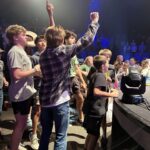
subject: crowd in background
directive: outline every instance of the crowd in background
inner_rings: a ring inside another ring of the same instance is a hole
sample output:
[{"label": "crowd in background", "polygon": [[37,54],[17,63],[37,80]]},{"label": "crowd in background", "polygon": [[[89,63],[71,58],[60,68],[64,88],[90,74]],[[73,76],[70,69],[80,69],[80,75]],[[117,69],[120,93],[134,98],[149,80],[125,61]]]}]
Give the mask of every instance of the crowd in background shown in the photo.
[{"label": "crowd in background", "polygon": [[[138,45],[133,41],[129,44],[126,42],[121,43],[120,55],[117,55],[114,62],[110,63],[115,49],[106,49],[111,45],[102,37],[98,38],[98,37],[95,38],[98,28],[99,15],[96,11],[90,14],[91,23],[85,35],[78,40],[77,36],[73,31],[65,30],[59,26],[55,26],[53,15],[53,5],[47,2],[47,11],[49,15],[50,23],[50,27],[46,29],[45,36],[37,34],[31,31],[27,31],[23,26],[15,25],[9,25],[5,31],[1,27],[0,44],[0,54],[1,58],[0,65],[0,113],[2,113],[3,95],[3,88],[6,88],[5,94],[7,94],[7,87],[9,87],[9,99],[12,105],[16,121],[12,137],[10,150],[16,150],[23,145],[20,144],[22,135],[26,127],[32,128],[32,133],[30,134],[31,146],[34,149],[44,150],[48,149],[49,138],[51,134],[54,120],[55,124],[56,134],[55,146],[55,150],[66,150],[66,140],[68,124],[79,125],[83,125],[88,134],[85,143],[85,149],[88,150],[94,149],[100,134],[100,127],[102,127],[103,131],[102,139],[101,140],[103,148],[106,149],[107,143],[106,129],[107,125],[106,111],[108,110],[108,106],[112,103],[113,99],[109,100],[109,98],[118,97],[118,93],[122,76],[128,75],[130,67],[134,67],[141,72],[142,75],[146,77],[146,86],[150,85],[150,59],[145,59],[140,62],[137,61],[137,54],[144,58],[147,51],[147,45],[142,42]],[[84,49],[85,58],[83,62],[79,62],[77,54],[83,49]],[[41,114],[40,124],[42,128],[40,143],[37,136],[37,130],[39,123],[39,118]],[[93,46],[95,50],[90,49],[90,55],[86,49],[92,48]],[[95,37],[94,43],[91,47],[88,47],[93,41]],[[124,59],[128,53],[129,55],[128,59]],[[33,109],[29,109],[31,105]]]},{"label": "crowd in background", "polygon": [[[119,54],[124,55],[125,60],[126,59],[130,59],[132,57],[133,57],[139,62],[146,58],[148,57],[146,56],[150,56],[150,51],[149,53],[150,45],[150,37],[142,35],[137,34],[133,36],[133,35],[130,37],[123,38],[123,35],[119,35],[115,37],[111,37],[106,35],[102,33],[98,33],[96,36],[94,41],[92,45],[87,48],[86,52],[80,52],[78,55],[79,58],[85,59],[85,57],[91,55],[93,56],[97,54],[100,48],[102,49],[104,48],[108,48],[112,50],[113,52],[112,60],[114,61],[115,57]],[[5,30],[8,25],[7,23],[1,22],[0,25],[0,48],[3,49],[7,49],[8,40],[7,39],[5,34]],[[34,26],[34,31],[28,23],[21,24],[27,28],[27,29],[37,33],[43,34],[44,32],[44,27],[43,29],[38,29],[38,27]],[[77,33],[78,36],[83,34],[81,33]],[[41,31],[42,30],[42,33]]]}]

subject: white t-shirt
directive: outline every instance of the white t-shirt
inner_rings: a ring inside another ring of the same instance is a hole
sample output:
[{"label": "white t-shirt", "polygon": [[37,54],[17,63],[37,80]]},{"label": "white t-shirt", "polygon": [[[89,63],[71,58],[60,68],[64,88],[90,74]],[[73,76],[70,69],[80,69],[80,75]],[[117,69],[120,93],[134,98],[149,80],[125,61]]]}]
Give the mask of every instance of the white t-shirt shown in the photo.
[{"label": "white t-shirt", "polygon": [[51,105],[43,106],[41,107],[47,107],[45,108],[57,106],[66,102],[70,100],[70,96],[68,91],[64,91],[60,97],[57,102]]}]

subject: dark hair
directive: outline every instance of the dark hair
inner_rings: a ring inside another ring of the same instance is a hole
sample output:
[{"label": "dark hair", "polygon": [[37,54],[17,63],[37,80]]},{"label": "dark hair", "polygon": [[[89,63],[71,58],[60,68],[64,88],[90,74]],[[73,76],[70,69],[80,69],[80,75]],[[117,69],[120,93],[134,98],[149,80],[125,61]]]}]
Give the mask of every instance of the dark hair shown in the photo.
[{"label": "dark hair", "polygon": [[94,67],[98,70],[99,70],[99,69],[102,65],[106,63],[106,57],[102,55],[96,55],[93,60]]},{"label": "dark hair", "polygon": [[40,41],[38,40],[45,39],[44,35],[40,35],[36,37],[35,41],[34,41],[37,46],[37,43]]},{"label": "dark hair", "polygon": [[105,62],[101,61],[94,61],[93,63],[95,68],[98,70],[102,65],[103,64],[105,64]]},{"label": "dark hair", "polygon": [[65,30],[66,36],[65,35],[65,40],[69,39],[72,35],[76,40],[77,38],[77,33],[76,35],[73,31],[67,30]]}]

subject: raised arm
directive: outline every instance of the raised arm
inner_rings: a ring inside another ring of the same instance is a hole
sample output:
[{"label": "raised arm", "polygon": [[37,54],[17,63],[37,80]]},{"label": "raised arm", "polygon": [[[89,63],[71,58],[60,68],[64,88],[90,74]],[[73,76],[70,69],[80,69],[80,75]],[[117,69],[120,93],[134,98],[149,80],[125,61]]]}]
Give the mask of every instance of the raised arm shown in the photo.
[{"label": "raised arm", "polygon": [[76,44],[75,43],[72,49],[74,50],[70,52],[72,53],[71,55],[72,57],[77,54],[80,50],[81,52],[81,49],[85,48],[90,45],[91,45],[94,40],[96,34],[99,27],[99,22],[98,24],[99,20],[99,13],[97,12],[92,12],[91,14],[90,12],[90,17],[91,23],[88,28],[87,32],[78,40]]},{"label": "raised arm", "polygon": [[97,12],[91,12],[90,14],[90,18],[92,23],[98,23],[99,19],[99,13]]},{"label": "raised arm", "polygon": [[54,9],[54,7],[52,3],[51,3],[47,0],[46,1],[46,8],[49,18],[49,25],[51,26],[55,26],[55,23],[53,15]]}]

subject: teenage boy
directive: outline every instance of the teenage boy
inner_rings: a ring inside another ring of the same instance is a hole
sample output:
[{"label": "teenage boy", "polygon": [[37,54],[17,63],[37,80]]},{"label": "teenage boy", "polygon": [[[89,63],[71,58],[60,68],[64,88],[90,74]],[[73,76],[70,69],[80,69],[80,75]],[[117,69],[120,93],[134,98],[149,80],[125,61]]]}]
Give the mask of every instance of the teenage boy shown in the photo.
[{"label": "teenage boy", "polygon": [[83,108],[85,115],[84,123],[83,125],[87,131],[88,134],[86,138],[85,145],[85,149],[88,150],[95,150],[98,138],[99,138],[100,132],[100,127],[104,118],[106,114],[106,108],[107,98],[110,97],[116,97],[118,96],[118,92],[117,90],[113,90],[110,94],[108,91],[107,81],[105,77],[105,73],[108,68],[107,69],[108,65],[106,63],[106,57],[102,55],[98,55],[94,57],[94,66],[96,70],[96,72],[91,75],[90,80],[89,87],[86,100],[85,99],[84,106],[84,110]]},{"label": "teenage boy", "polygon": [[7,58],[7,62],[11,79],[10,85],[9,88],[9,98],[12,103],[12,106],[16,121],[12,135],[11,142],[11,150],[18,150],[19,144],[21,141],[24,130],[26,126],[27,119],[30,109],[31,104],[33,100],[33,96],[36,91],[34,88],[33,80],[33,76],[35,75],[39,75],[40,73],[40,67],[41,66],[37,65],[33,68],[32,67],[31,62],[29,58],[24,49],[27,43],[26,34],[26,30],[23,26],[17,25],[10,25],[6,30],[6,34],[9,41],[12,46],[8,53]]},{"label": "teenage boy", "polygon": [[82,49],[91,44],[95,36],[99,26],[98,22],[99,20],[99,14],[96,12],[92,12],[90,15],[91,21],[92,21],[85,35],[76,42],[78,43],[71,45],[64,45],[65,31],[62,27],[58,26],[52,27],[47,28],[45,36],[47,43],[47,47],[45,51],[41,54],[40,59],[40,63],[43,77],[41,86],[40,91],[41,112],[41,116],[42,134],[41,134],[39,150],[48,150],[49,140],[52,131],[53,123],[54,121],[55,123],[56,137],[54,149],[57,150],[66,150],[67,143],[66,141],[67,131],[69,119],[69,102],[68,102],[70,98],[69,93],[69,78],[70,62],[72,57],[78,52]]},{"label": "teenage boy", "polygon": [[[81,84],[84,89],[85,91],[86,89],[86,84],[83,78],[81,71],[79,67],[79,62],[76,55],[71,59],[70,76],[71,84],[71,88],[72,94],[74,94],[76,102],[76,107],[78,111],[79,115],[79,120],[78,118],[79,123],[83,123],[84,116],[83,115],[82,108],[84,100],[84,98],[81,92]],[[67,45],[71,45],[75,44],[77,39],[77,35],[73,32],[68,30],[66,30],[65,43]],[[81,83],[80,82],[81,80]]]},{"label": "teenage boy", "polygon": [[[29,136],[30,142],[31,140],[31,145],[32,149],[37,150],[39,147],[38,139],[37,134],[37,128],[39,123],[40,109],[39,92],[39,91],[41,84],[41,77],[37,76],[35,76],[34,79],[34,87],[36,90],[36,92],[34,96],[34,101],[32,109],[32,113],[30,115],[30,119],[32,115],[33,124],[32,122],[32,132],[30,132]],[[37,51],[30,57],[32,62],[33,67],[34,66],[38,64],[39,64],[40,55],[46,48],[46,41],[43,35],[39,35],[41,36],[37,36],[35,40],[35,44],[36,48]]]}]

